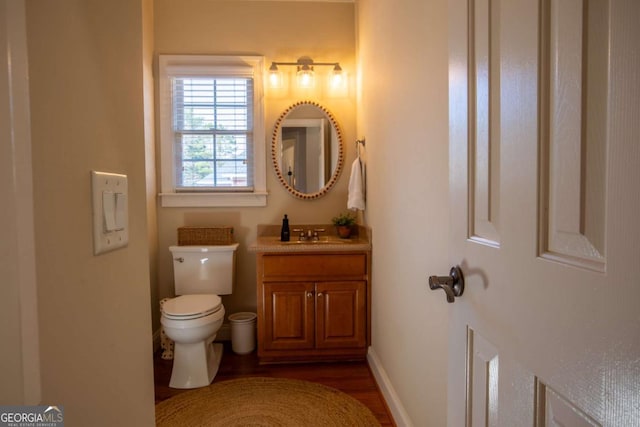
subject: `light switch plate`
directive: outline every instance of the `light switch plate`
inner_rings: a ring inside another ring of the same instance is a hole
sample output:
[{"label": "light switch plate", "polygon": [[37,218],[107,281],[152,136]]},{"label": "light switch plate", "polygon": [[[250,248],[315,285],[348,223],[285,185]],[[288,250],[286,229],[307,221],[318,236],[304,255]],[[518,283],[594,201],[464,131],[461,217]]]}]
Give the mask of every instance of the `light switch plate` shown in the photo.
[{"label": "light switch plate", "polygon": [[94,256],[110,251],[127,246],[128,242],[128,181],[126,175],[111,173],[91,171],[93,210]]}]

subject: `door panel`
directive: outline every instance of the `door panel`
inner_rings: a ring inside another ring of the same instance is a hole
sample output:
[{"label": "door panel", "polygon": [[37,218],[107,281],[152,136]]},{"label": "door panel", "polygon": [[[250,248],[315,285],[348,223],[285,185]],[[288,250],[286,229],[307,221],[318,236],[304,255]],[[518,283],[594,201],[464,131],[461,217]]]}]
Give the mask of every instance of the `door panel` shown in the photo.
[{"label": "door panel", "polygon": [[567,426],[578,427],[590,427],[601,426],[595,421],[570,402],[542,383],[537,382],[537,409],[535,427]]},{"label": "door panel", "polygon": [[366,286],[364,281],[347,281],[345,282],[320,282],[316,284],[317,295],[316,318],[317,326],[316,347],[321,348],[351,348],[364,347],[366,343]]},{"label": "door panel", "polygon": [[472,425],[498,426],[498,404],[499,360],[497,348],[471,329],[468,330],[468,337],[467,350],[469,354],[468,359],[468,378],[467,411],[470,415]]},{"label": "door panel", "polygon": [[471,101],[469,105],[469,162],[469,238],[488,245],[499,247],[499,193],[498,189],[500,170],[499,151],[499,75],[496,71],[499,66],[497,53],[499,49],[498,27],[492,24],[500,17],[495,16],[497,11],[490,0],[476,0],[470,4],[469,15],[469,96]]},{"label": "door panel", "polygon": [[451,264],[460,265],[465,276],[465,292],[450,309],[448,420],[449,426],[518,425],[640,425],[640,319],[637,315],[640,289],[636,266],[640,257],[640,198],[637,193],[640,182],[640,47],[640,3],[635,0],[490,0],[450,0],[450,160]]},{"label": "door panel", "polygon": [[605,191],[607,184],[606,168],[607,150],[606,135],[608,92],[608,52],[609,38],[608,1],[546,0],[541,3],[540,54],[540,152],[540,255],[547,259],[601,271],[605,270]]},{"label": "door panel", "polygon": [[297,282],[285,283],[278,282],[276,283],[264,283],[265,329],[265,335],[264,346],[266,350],[309,349],[314,348],[314,283]]}]

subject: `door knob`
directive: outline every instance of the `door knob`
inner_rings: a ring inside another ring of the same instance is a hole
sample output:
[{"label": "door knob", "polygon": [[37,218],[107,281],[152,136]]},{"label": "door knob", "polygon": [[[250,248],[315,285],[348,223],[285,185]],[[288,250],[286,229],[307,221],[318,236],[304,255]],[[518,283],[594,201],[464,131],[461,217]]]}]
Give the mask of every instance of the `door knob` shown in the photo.
[{"label": "door knob", "polygon": [[455,266],[450,269],[449,276],[429,276],[429,285],[431,290],[442,289],[445,291],[447,302],[451,303],[455,302],[455,297],[460,297],[464,291],[464,277],[459,266]]}]

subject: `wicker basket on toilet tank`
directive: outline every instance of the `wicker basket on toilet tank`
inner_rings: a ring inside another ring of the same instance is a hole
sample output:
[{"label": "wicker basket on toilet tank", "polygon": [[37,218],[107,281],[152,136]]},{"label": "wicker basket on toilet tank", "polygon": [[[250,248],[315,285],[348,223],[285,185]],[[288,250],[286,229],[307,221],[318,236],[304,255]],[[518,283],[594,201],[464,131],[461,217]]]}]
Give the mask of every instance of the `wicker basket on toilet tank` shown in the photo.
[{"label": "wicker basket on toilet tank", "polygon": [[228,226],[207,227],[186,226],[178,228],[178,246],[204,246],[227,245],[234,243],[233,228]]}]

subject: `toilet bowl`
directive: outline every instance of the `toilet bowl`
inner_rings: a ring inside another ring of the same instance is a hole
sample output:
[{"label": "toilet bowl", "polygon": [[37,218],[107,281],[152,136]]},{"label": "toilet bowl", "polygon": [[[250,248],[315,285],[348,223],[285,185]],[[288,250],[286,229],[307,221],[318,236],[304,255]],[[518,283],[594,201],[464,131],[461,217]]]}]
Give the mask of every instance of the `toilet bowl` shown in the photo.
[{"label": "toilet bowl", "polygon": [[172,373],[169,386],[173,388],[187,389],[206,386],[211,383],[217,372],[222,354],[222,345],[213,343],[214,339],[224,320],[225,312],[220,297],[214,294],[191,294],[179,296],[165,302],[162,307],[161,323],[167,336],[175,343]]}]

